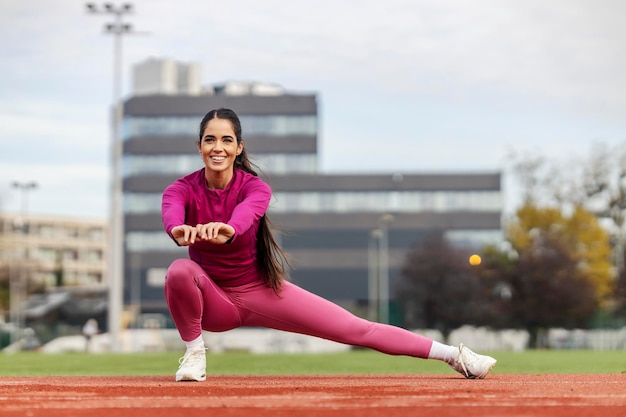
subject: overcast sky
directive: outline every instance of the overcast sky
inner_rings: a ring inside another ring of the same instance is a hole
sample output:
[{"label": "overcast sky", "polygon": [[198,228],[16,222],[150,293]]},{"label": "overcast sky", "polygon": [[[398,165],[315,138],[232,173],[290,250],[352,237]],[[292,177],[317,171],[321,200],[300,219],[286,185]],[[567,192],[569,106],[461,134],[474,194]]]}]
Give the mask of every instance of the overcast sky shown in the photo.
[{"label": "overcast sky", "polygon": [[[319,101],[321,172],[503,172],[507,209],[514,207],[517,198],[508,168],[510,151],[569,161],[582,159],[594,143],[619,144],[626,141],[626,29],[626,2],[619,0],[323,0],[314,1],[260,0],[201,1],[193,0],[135,0],[135,13],[124,18],[140,33],[123,37],[123,96],[130,95],[132,65],[154,56],[201,63],[204,85],[231,80],[275,82],[289,91],[316,93]],[[28,212],[102,218],[108,215],[109,185],[109,140],[108,110],[113,98],[113,36],[102,33],[104,24],[113,21],[112,16],[86,14],[83,0],[0,0],[0,211],[20,211],[20,194],[10,186],[12,181],[36,181],[40,187],[28,195]]]}]

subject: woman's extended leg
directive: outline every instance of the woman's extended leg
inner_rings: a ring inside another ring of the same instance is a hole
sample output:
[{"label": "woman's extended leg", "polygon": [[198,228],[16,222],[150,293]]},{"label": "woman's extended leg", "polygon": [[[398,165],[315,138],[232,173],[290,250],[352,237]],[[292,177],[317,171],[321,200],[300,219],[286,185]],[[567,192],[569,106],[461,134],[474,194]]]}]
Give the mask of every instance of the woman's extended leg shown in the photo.
[{"label": "woman's extended leg", "polygon": [[389,354],[428,358],[433,340],[399,327],[367,321],[354,315],[341,307],[323,298],[309,292],[289,282],[285,282],[279,296],[266,286],[254,286],[246,292],[234,297],[238,305],[251,313],[244,316],[243,326],[260,326],[310,335],[347,344],[371,348]]},{"label": "woman's extended leg", "polygon": [[496,363],[494,358],[476,354],[462,344],[457,347],[444,345],[431,339],[398,327],[367,321],[356,316],[337,305],[286,281],[279,296],[266,286],[260,285],[239,289],[245,291],[227,291],[237,305],[241,308],[244,326],[262,326],[315,336],[347,344],[368,347],[391,355],[405,355],[422,358],[438,359],[447,363],[454,369],[468,378],[484,378]]}]

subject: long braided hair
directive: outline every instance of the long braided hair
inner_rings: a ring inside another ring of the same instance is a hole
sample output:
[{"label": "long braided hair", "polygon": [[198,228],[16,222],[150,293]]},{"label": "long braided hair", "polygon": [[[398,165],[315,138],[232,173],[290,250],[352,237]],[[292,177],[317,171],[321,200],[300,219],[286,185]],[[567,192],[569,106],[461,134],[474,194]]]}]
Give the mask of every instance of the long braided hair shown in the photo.
[{"label": "long braided hair", "polygon": [[[283,280],[288,279],[288,268],[290,268],[289,259],[287,254],[280,246],[275,239],[271,229],[272,224],[266,213],[261,217],[257,234],[257,263],[265,278],[268,286],[278,293],[282,287]],[[213,109],[205,115],[200,124],[199,137],[201,142],[205,128],[209,121],[216,118],[228,120],[232,125],[238,145],[242,142],[242,130],[239,118],[233,110],[225,108]],[[235,158],[234,167],[242,170],[255,176],[259,176],[253,168],[254,164],[249,160],[245,146],[241,153]]]}]

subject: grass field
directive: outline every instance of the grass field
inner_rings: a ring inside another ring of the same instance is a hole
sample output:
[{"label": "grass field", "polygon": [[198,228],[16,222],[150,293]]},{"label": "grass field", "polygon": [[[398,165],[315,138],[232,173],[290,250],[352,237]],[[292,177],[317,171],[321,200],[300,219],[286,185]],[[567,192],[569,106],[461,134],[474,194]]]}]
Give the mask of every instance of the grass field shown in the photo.
[{"label": "grass field", "polygon": [[[259,355],[237,352],[207,355],[207,374],[219,375],[346,374],[441,374],[453,372],[448,366],[438,361],[429,361],[406,357],[391,356],[368,350],[356,350],[351,352],[327,354],[277,354]],[[182,352],[169,353],[123,354],[48,354],[34,353],[0,354],[0,376],[93,375],[130,375],[141,376],[174,374]],[[485,352],[499,359],[493,373],[508,374],[514,373],[531,374],[626,373],[626,351],[548,350],[517,352]]]}]

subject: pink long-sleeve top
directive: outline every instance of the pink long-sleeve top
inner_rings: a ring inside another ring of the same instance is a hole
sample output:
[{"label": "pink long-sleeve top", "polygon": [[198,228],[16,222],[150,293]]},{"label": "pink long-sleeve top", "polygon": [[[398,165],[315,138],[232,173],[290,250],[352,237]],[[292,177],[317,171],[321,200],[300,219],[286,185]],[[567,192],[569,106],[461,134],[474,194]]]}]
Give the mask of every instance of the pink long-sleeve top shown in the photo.
[{"label": "pink long-sleeve top", "polygon": [[192,226],[214,222],[223,222],[233,227],[235,231],[232,241],[228,244],[214,244],[198,240],[188,249],[190,259],[199,264],[218,285],[228,287],[243,285],[264,278],[257,265],[257,252],[256,247],[257,235],[260,219],[266,212],[271,198],[271,189],[262,179],[246,172],[235,168],[233,177],[224,190],[209,190],[205,178],[205,169],[203,168],[177,180],[166,188],[162,197],[162,221],[166,232],[171,236],[171,230],[176,226],[184,224]]}]

